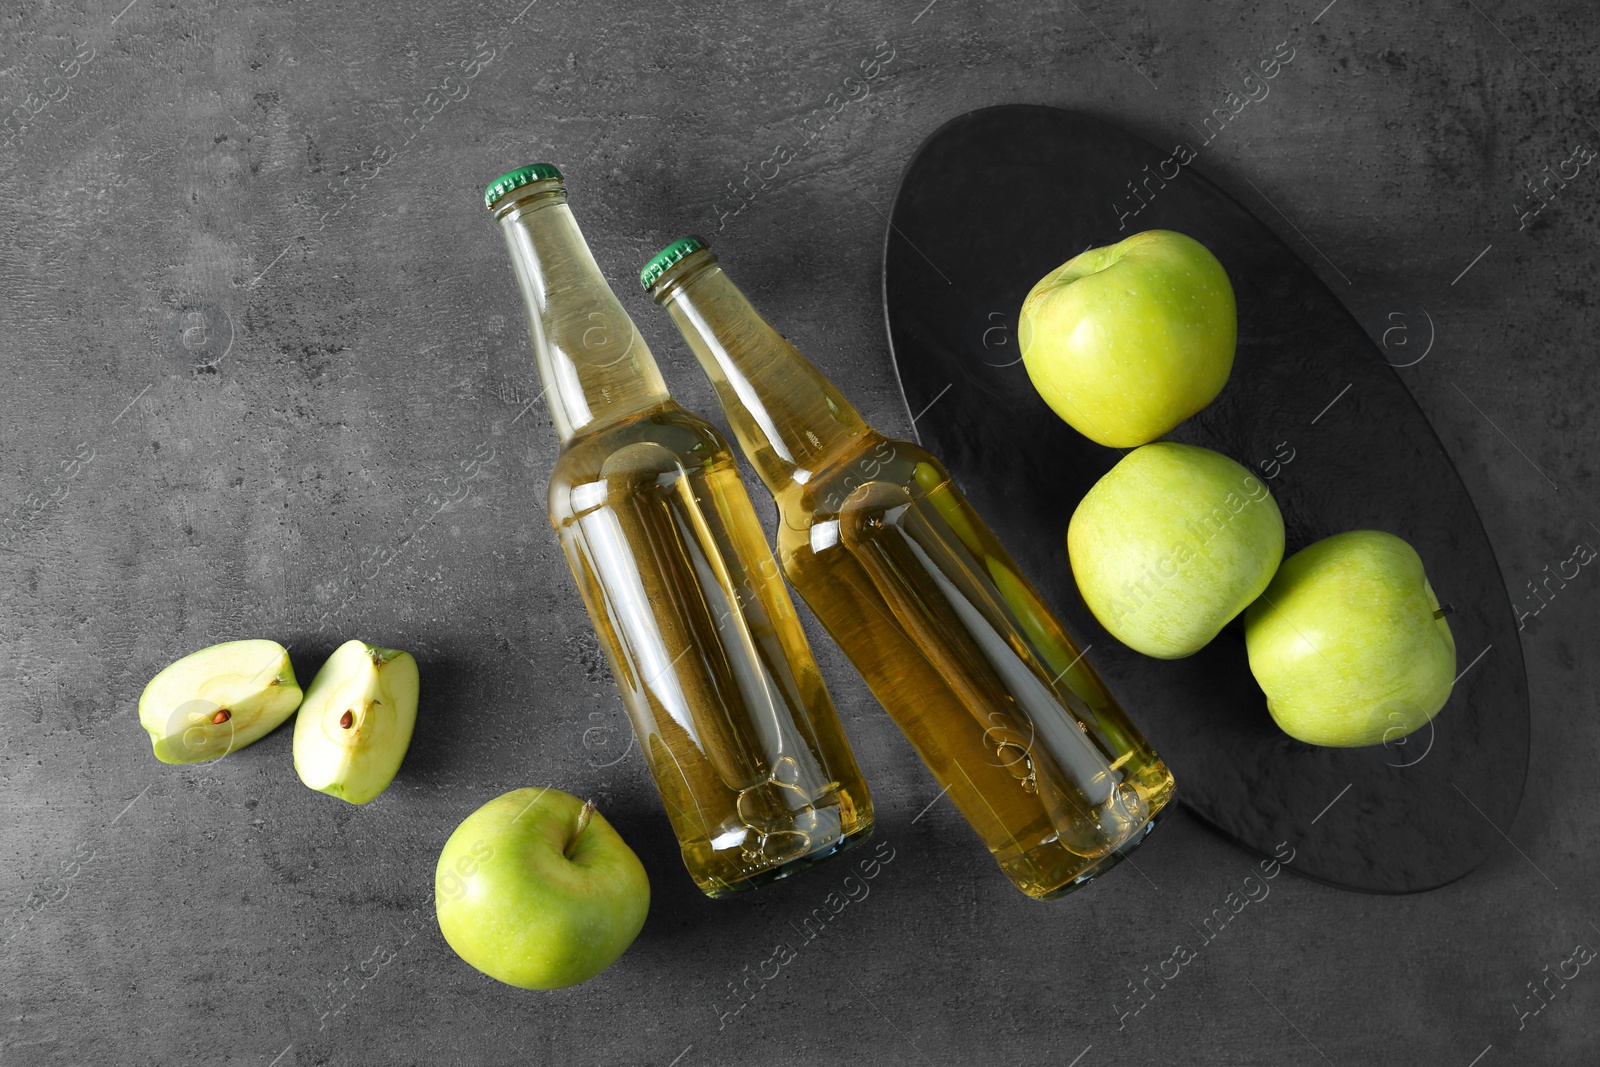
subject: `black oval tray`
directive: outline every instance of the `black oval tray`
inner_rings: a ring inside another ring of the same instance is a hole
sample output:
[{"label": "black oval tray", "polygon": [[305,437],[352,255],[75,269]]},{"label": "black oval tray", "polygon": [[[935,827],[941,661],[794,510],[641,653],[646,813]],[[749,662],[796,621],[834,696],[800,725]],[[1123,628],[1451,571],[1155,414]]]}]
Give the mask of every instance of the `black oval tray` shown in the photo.
[{"label": "black oval tray", "polygon": [[[1290,869],[1342,888],[1411,893],[1464,876],[1498,845],[1514,817],[1525,781],[1529,741],[1527,681],[1511,608],[1492,549],[1466,490],[1420,408],[1351,314],[1286,244],[1242,206],[1167,152],[1090,116],[1042,106],[1000,106],[972,112],[946,123],[919,148],[902,177],[884,247],[884,298],[891,349],[918,436],[941,458],[1065,623],[1177,776],[1179,797],[1199,817],[1262,856],[1286,840],[1297,850]],[[1155,227],[1178,230],[1204,243],[1226,267],[1238,297],[1239,344],[1230,382],[1212,404],[1169,436],[1223,452],[1259,472],[1271,488],[1287,522],[1287,554],[1332,533],[1359,528],[1387,529],[1415,545],[1450,619],[1462,678],[1434,722],[1400,743],[1344,750],[1302,745],[1275,728],[1249,670],[1238,622],[1190,659],[1163,662],[1133,653],[1107,634],[1084,608],[1069,571],[1063,537],[1077,500],[1121,455],[1078,435],[1038,398],[1019,360],[1015,331],[1020,302],[1038,278],[1085,248]]]}]

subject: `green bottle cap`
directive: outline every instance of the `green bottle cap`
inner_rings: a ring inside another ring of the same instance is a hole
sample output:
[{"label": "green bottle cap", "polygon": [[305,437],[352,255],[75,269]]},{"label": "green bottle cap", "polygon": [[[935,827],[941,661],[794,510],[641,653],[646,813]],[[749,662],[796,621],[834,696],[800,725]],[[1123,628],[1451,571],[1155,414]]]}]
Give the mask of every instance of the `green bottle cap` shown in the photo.
[{"label": "green bottle cap", "polygon": [[550,179],[562,180],[562,175],[554,165],[546,163],[536,163],[512,170],[490,183],[485,192],[484,198],[486,207],[492,207],[495,201],[515,188],[538,181]]},{"label": "green bottle cap", "polygon": [[694,252],[708,247],[706,240],[696,235],[689,235],[678,239],[669,244],[649,260],[640,272],[641,285],[648,291],[663,274],[675,264]]}]

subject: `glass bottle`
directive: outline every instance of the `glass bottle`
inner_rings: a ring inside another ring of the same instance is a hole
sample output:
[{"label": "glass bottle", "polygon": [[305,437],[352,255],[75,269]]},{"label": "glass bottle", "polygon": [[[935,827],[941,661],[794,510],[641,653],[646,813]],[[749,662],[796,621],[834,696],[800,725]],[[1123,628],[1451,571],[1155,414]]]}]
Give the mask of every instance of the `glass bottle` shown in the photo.
[{"label": "glass bottle", "polygon": [[885,437],[868,426],[841,392],[755,311],[699,237],[669,244],[640,274],[645,287],[666,308],[711,379],[740,444],[779,505],[778,556],[785,575],[836,640],[1016,886],[1043,900],[1071,891],[1114,865],[1143,838],[1174,792],[1172,775],[1120,709],[1063,629],[934,456],[915,444]]},{"label": "glass bottle", "polygon": [[789,875],[868,837],[873,823],[869,796],[727,444],[713,426],[674,403],[640,334],[602,277],[568,206],[563,180],[555,166],[538,164],[513,171],[491,184],[484,198],[504,234],[526,307],[544,398],[562,445],[549,485],[548,512],[586,604],[693,879],[714,898]]}]

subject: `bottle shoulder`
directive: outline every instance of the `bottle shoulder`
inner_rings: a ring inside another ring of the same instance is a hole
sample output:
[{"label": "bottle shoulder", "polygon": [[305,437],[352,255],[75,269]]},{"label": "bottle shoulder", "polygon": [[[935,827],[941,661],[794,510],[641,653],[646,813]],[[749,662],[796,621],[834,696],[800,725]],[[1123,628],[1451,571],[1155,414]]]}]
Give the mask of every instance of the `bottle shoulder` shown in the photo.
[{"label": "bottle shoulder", "polygon": [[869,431],[859,444],[813,475],[804,485],[793,486],[778,496],[782,525],[803,535],[815,524],[836,520],[848,503],[851,507],[890,508],[897,502],[919,499],[950,484],[950,475],[941,462],[920,445]]},{"label": "bottle shoulder", "polygon": [[595,483],[605,483],[606,495],[650,485],[663,485],[688,474],[734,467],[733,455],[721,433],[706,420],[671,401],[626,420],[608,424],[574,437],[562,450],[553,467],[549,487],[550,520],[557,525],[591,508],[599,498]]}]

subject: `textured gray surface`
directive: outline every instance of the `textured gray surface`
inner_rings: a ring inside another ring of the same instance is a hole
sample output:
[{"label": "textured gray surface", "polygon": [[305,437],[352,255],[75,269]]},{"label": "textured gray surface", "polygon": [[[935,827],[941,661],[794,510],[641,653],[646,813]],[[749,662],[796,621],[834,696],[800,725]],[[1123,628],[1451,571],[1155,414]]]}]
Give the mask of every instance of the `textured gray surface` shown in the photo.
[{"label": "textured gray surface", "polygon": [[[1593,861],[1598,577],[1584,570],[1522,632],[1533,705],[1530,789],[1504,848],[1464,881],[1419,897],[1358,897],[1282,874],[1136,1016],[1130,990],[1256,869],[1253,859],[1178,812],[1126,868],[1067,900],[1037,905],[1009,886],[945,802],[909,749],[834,648],[814,638],[895,857],[814,943],[790,926],[842,884],[846,860],[729,902],[699,897],[683,870],[540,505],[556,445],[544,420],[506,254],[477,197],[485,179],[533,158],[562,165],[584,230],[686,406],[713,414],[714,398],[669,324],[628,281],[643,257],[682,229],[710,231],[754,300],[887,431],[906,430],[877,304],[883,212],[912,148],[945,118],[987,103],[1031,101],[1088,109],[1165,144],[1223,103],[1246,69],[1287,39],[1295,60],[1196,163],[1286,237],[1376,332],[1403,322],[1418,363],[1401,371],[1475,494],[1514,598],[1583,540],[1597,544],[1592,288],[1598,185],[1588,165],[1519,230],[1533,180],[1600,136],[1586,111],[1600,72],[1588,5],[1578,2],[1299,3],[885,4],[608,8],[580,3],[212,6],[119,1],[9,5],[0,17],[0,173],[0,435],[4,436],[0,704],[0,1064],[735,1063],[1384,1064],[1573,1064],[1593,1059],[1600,980],[1583,967],[1537,1014],[1530,989],[1584,943],[1600,948]],[[459,962],[436,934],[428,896],[438,847],[481,801],[526,783],[593,795],[645,859],[656,894],[644,935],[615,968],[584,987],[543,995],[502,988]],[[219,639],[266,635],[290,644],[303,681],[341,640],[359,635],[416,652],[425,694],[413,750],[395,786],[363,810],[308,791],[293,776],[287,729],[213,766],[158,765],[134,717],[139,689],[168,660]],[[781,941],[798,952],[738,1013],[731,985],[758,973]],[[827,95],[889,53],[863,97],[834,108]]]}]

